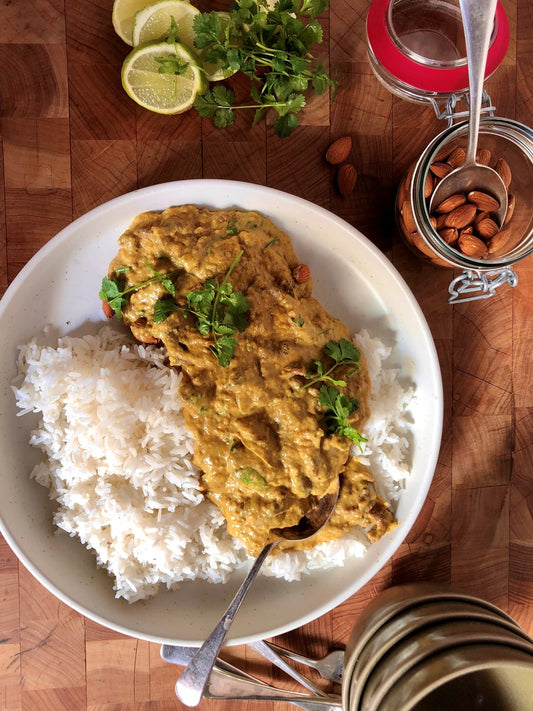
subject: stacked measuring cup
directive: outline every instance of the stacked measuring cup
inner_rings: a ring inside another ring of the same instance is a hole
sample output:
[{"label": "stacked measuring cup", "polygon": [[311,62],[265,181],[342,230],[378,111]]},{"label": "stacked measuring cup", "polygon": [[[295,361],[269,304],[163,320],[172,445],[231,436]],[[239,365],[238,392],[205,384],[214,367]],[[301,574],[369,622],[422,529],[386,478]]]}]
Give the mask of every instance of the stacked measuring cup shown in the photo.
[{"label": "stacked measuring cup", "polygon": [[533,706],[533,642],[509,616],[492,604],[449,588],[430,584],[412,584],[389,588],[375,599],[364,612],[352,631],[346,650],[343,674],[342,698],[344,711],[450,711],[529,711]]}]

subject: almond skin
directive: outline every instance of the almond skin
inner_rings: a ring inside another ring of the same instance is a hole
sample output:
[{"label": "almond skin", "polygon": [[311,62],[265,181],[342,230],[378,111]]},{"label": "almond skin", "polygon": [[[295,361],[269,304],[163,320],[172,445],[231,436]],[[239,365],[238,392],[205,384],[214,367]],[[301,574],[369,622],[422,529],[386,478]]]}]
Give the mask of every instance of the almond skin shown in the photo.
[{"label": "almond skin", "polygon": [[354,166],[349,163],[344,163],[339,168],[337,174],[337,185],[340,192],[343,197],[348,197],[353,192],[357,179],[357,172]]},{"label": "almond skin", "polygon": [[493,212],[497,211],[499,209],[500,205],[498,201],[490,195],[481,191],[474,190],[467,194],[468,201],[476,205],[478,209],[482,211]]},{"label": "almond skin", "polygon": [[416,231],[416,223],[415,223],[410,203],[407,199],[402,206],[401,214],[407,231],[407,232],[411,233]]},{"label": "almond skin", "polygon": [[469,225],[474,221],[477,211],[476,206],[470,203],[466,203],[456,208],[452,212],[448,213],[444,224],[448,227],[459,229],[461,229]]},{"label": "almond skin", "polygon": [[482,165],[489,165],[491,158],[491,150],[484,148],[480,149],[476,156],[476,162]]},{"label": "almond skin", "polygon": [[453,169],[451,165],[447,163],[443,162],[433,162],[430,167],[430,171],[438,178],[442,178],[449,174]]},{"label": "almond skin", "polygon": [[467,256],[477,259],[481,259],[486,257],[488,253],[488,248],[484,242],[472,234],[463,234],[459,237],[458,246],[461,252]]},{"label": "almond skin", "polygon": [[507,225],[511,219],[514,213],[516,201],[514,194],[508,193],[508,206],[506,215],[504,219],[504,225]]},{"label": "almond skin", "polygon": [[506,188],[509,189],[510,184],[512,180],[512,173],[510,168],[507,162],[504,158],[499,158],[494,167],[495,171],[499,174]]},{"label": "almond skin", "polygon": [[463,164],[466,156],[466,153],[464,149],[460,147],[456,147],[452,152],[447,158],[447,162],[454,168],[456,168]]},{"label": "almond skin", "polygon": [[478,223],[476,227],[477,234],[484,240],[488,240],[495,236],[499,231],[499,226],[495,221],[490,218],[485,218]]},{"label": "almond skin", "polygon": [[458,207],[466,203],[467,199],[465,195],[461,193],[459,193],[450,196],[441,202],[436,208],[436,213],[450,213]]},{"label": "almond skin", "polygon": [[294,280],[298,283],[304,283],[309,281],[311,275],[309,266],[301,263],[297,265],[292,272]]},{"label": "almond skin", "polygon": [[500,231],[491,238],[487,244],[489,254],[492,254],[496,252],[499,252],[506,246],[510,239],[511,235],[511,230],[507,228]]},{"label": "almond skin", "polygon": [[333,142],[327,150],[325,157],[327,162],[333,165],[337,165],[343,163],[348,157],[352,148],[352,138],[349,136],[343,136]]},{"label": "almond skin", "polygon": [[457,242],[459,237],[459,233],[457,229],[453,228],[445,228],[439,232],[440,237],[450,246],[455,246]]}]

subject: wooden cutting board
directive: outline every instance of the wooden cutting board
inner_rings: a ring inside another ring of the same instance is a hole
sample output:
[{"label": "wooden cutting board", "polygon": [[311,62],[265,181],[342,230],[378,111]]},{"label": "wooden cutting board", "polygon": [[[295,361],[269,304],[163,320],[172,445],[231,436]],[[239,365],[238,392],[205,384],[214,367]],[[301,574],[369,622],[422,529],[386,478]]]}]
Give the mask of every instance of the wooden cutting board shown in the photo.
[{"label": "wooden cutting board", "polygon": [[[193,112],[170,118],[151,114],[135,106],[120,88],[120,67],[127,49],[111,29],[111,0],[18,0],[0,5],[0,286],[3,290],[36,251],[67,224],[95,206],[138,187],[187,178],[228,178],[268,185],[308,199],[334,212],[361,230],[390,258],[412,289],[428,321],[439,353],[445,393],[445,420],[441,452],[433,483],[419,519],[391,561],[358,593],[330,613],[276,641],[307,654],[321,654],[334,645],[345,643],[354,622],[380,590],[397,583],[428,580],[449,583],[494,603],[513,616],[528,634],[533,634],[533,317],[533,260],[528,257],[516,267],[520,285],[513,289],[504,286],[493,298],[452,306],[446,302],[451,273],[426,265],[409,253],[395,231],[393,216],[394,193],[402,175],[432,137],[443,128],[431,109],[394,98],[373,76],[366,57],[364,37],[368,0],[334,0],[321,18],[325,38],[319,52],[341,87],[333,103],[326,94],[309,102],[299,128],[290,138],[278,139],[267,122],[251,128],[249,115],[239,115],[235,126],[220,131]],[[0,711],[170,711],[184,708],[173,695],[178,670],[160,659],[158,645],[122,636],[83,618],[43,589],[18,561],[3,539],[0,544]],[[506,59],[486,85],[499,114],[533,126],[533,0],[504,0],[512,36]],[[354,138],[352,158],[358,172],[356,190],[343,199],[335,186],[335,172],[323,159],[330,141],[344,134]],[[231,654],[249,669],[287,688],[297,687],[246,648],[231,649]],[[202,701],[201,709],[216,711],[293,708],[286,704]],[[204,1],[201,9],[224,9],[224,3]]]}]

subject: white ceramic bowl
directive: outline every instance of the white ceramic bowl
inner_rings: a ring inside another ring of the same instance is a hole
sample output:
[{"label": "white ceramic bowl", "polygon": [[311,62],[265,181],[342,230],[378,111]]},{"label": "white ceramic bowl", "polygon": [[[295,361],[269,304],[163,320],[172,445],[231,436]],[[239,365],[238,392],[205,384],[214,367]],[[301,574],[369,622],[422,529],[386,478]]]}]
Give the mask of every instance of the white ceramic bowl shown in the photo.
[{"label": "white ceramic bowl", "polygon": [[219,208],[235,206],[263,212],[291,236],[298,256],[312,268],[316,295],[330,312],[342,319],[354,331],[364,328],[385,340],[393,349],[388,362],[416,385],[418,397],[413,412],[411,476],[397,503],[398,528],[371,547],[363,558],[348,561],[344,567],[315,572],[294,583],[264,577],[255,582],[230,631],[227,643],[237,644],[282,634],[322,615],[352,595],[381,569],[403,540],[420,512],[433,476],[440,445],[442,422],[442,389],[439,365],[430,331],[416,300],[395,268],[362,234],[333,214],[306,201],[275,190],[238,182],[201,180],[170,183],[142,189],[110,201],[77,220],[46,244],[15,279],[0,304],[0,329],[4,337],[0,354],[0,450],[2,454],[2,476],[0,480],[0,519],[3,535],[23,563],[43,585],[72,607],[101,624],[133,636],[161,643],[199,645],[209,635],[246,573],[240,570],[223,586],[201,581],[183,584],[177,591],[162,591],[152,599],[131,605],[114,597],[111,581],[104,571],[96,569],[93,555],[67,535],[56,535],[52,525],[52,505],[45,490],[29,479],[29,472],[40,456],[28,443],[33,417],[18,418],[10,385],[16,371],[17,344],[26,343],[50,323],[52,338],[69,333],[79,334],[101,326],[103,318],[98,294],[102,277],[117,249],[117,239],[139,212],[190,203]]}]

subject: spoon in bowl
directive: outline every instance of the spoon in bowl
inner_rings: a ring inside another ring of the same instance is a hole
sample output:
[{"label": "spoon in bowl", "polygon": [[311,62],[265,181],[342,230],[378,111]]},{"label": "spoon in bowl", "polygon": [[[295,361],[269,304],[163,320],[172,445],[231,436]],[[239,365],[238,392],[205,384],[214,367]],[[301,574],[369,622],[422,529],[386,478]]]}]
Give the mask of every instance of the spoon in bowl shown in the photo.
[{"label": "spoon in bowl", "polygon": [[500,207],[491,214],[501,228],[507,211],[508,197],[506,187],[498,173],[490,167],[477,163],[476,159],[485,68],[494,20],[497,0],[459,0],[463,22],[467,52],[470,97],[469,108],[468,142],[465,160],[462,165],[453,170],[439,182],[431,198],[430,205],[430,214],[448,197],[460,193],[467,193],[473,190],[484,192],[490,195],[498,201]]},{"label": "spoon in bowl", "polygon": [[339,494],[339,479],[334,482],[335,487],[333,491],[328,491],[318,502],[300,521],[297,525],[280,529],[272,529],[269,540],[259,554],[246,577],[220,621],[208,638],[192,658],[178,680],[175,688],[178,698],[185,704],[189,706],[197,706],[203,695],[208,682],[210,674],[229,629],[251,584],[270,552],[282,541],[298,541],[305,540],[316,534],[328,521],[336,505]]}]

